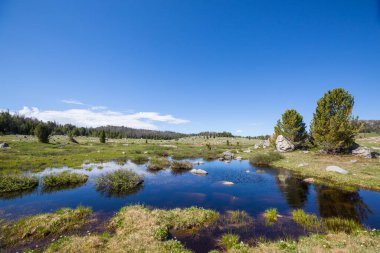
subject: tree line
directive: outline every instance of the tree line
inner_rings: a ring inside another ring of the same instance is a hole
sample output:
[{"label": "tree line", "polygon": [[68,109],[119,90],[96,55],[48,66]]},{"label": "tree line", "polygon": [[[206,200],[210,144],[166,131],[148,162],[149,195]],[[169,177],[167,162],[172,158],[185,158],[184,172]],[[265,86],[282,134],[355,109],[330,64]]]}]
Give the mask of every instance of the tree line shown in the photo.
[{"label": "tree line", "polygon": [[188,136],[185,134],[169,131],[161,131],[141,129],[137,129],[121,126],[108,126],[92,128],[82,127],[77,127],[71,124],[59,124],[55,122],[45,122],[32,118],[25,117],[21,115],[9,113],[9,110],[4,112],[0,112],[0,134],[10,134],[33,135],[42,131],[51,135],[87,136],[94,137],[98,137],[103,130],[106,137],[109,138],[132,138],[155,139],[175,139]]},{"label": "tree line", "polygon": [[101,136],[101,139],[109,138],[122,139],[120,138],[149,139],[176,139],[188,136],[204,136],[209,138],[222,137],[234,137],[230,132],[201,132],[197,134],[187,134],[170,131],[161,131],[155,130],[137,129],[121,126],[105,126],[93,128],[80,127],[70,124],[59,124],[55,122],[45,122],[32,118],[25,117],[22,115],[8,113],[10,111],[4,111],[0,113],[0,134],[10,134],[33,135],[37,136],[41,142],[47,142],[50,135],[67,135],[74,141],[73,137],[80,136],[97,137]]}]

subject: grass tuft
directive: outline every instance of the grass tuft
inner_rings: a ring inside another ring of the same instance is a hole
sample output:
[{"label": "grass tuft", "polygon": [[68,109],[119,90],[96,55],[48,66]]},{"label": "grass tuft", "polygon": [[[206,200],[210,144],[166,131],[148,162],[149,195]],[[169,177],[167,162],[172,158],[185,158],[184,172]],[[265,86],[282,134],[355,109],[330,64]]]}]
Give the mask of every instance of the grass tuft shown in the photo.
[{"label": "grass tuft", "polygon": [[250,160],[250,163],[257,166],[269,166],[273,162],[283,159],[284,157],[283,155],[277,152],[275,152],[271,151],[273,152],[263,153],[257,153],[252,155],[249,160]]},{"label": "grass tuft", "polygon": [[152,158],[149,163],[148,165],[148,169],[154,171],[161,170],[170,166],[170,161],[168,159],[164,158]]},{"label": "grass tuft", "polygon": [[244,223],[245,224],[249,224],[253,223],[254,220],[247,212],[238,210],[233,210],[235,211],[227,211],[227,222],[230,224],[240,224]]},{"label": "grass tuft", "polygon": [[34,188],[38,186],[38,178],[36,177],[31,177],[20,175],[15,175],[9,174],[11,175],[1,175],[0,178],[0,193],[7,193],[16,191],[20,191],[29,190]]},{"label": "grass tuft", "polygon": [[267,209],[264,213],[264,217],[267,224],[271,224],[276,222],[277,220],[277,216],[278,212],[276,208],[269,208],[271,209]]},{"label": "grass tuft", "polygon": [[192,164],[188,162],[177,161],[173,161],[172,160],[171,165],[172,170],[191,170],[192,168]]},{"label": "grass tuft", "polygon": [[303,211],[302,209],[297,209],[299,210],[295,210],[292,212],[293,220],[298,224],[305,228],[309,229],[316,228],[320,228],[322,224],[316,215],[312,214],[308,214]]},{"label": "grass tuft", "polygon": [[233,248],[234,248],[235,245],[239,244],[239,240],[240,240],[239,236],[231,233],[223,234],[219,241],[219,245],[223,247],[224,249],[229,250]]},{"label": "grass tuft", "polygon": [[88,176],[84,174],[66,171],[64,171],[64,172],[51,174],[49,175],[43,176],[42,181],[44,190],[63,187],[68,186],[79,186],[87,182],[88,178]]},{"label": "grass tuft", "polygon": [[143,178],[136,173],[130,170],[120,169],[113,172],[109,173],[97,178],[96,186],[97,190],[111,196],[112,195],[118,196],[126,194],[132,192],[137,189],[139,185],[143,184]]}]

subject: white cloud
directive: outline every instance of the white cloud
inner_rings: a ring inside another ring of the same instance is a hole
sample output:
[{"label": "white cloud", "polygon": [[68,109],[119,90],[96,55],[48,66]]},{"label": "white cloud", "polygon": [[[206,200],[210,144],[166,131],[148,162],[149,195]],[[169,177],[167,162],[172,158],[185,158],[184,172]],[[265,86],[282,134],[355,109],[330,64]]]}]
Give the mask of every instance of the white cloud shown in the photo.
[{"label": "white cloud", "polygon": [[239,129],[235,131],[237,132],[235,133],[242,133],[243,131]]},{"label": "white cloud", "polygon": [[36,118],[43,121],[56,121],[57,123],[64,124],[69,123],[77,126],[92,127],[111,125],[116,126],[125,126],[134,128],[138,128],[156,130],[159,128],[153,122],[162,122],[170,124],[181,124],[188,123],[188,120],[177,118],[171,115],[162,115],[156,112],[140,112],[132,114],[125,114],[118,112],[107,110],[100,110],[103,108],[97,108],[97,110],[91,109],[72,109],[60,111],[52,110],[41,111],[35,107],[31,107],[31,108],[24,106],[18,113],[27,117]]},{"label": "white cloud", "polygon": [[85,104],[81,102],[76,100],[67,100],[63,99],[65,100],[61,100],[61,102],[68,104],[80,105],[84,105]]}]

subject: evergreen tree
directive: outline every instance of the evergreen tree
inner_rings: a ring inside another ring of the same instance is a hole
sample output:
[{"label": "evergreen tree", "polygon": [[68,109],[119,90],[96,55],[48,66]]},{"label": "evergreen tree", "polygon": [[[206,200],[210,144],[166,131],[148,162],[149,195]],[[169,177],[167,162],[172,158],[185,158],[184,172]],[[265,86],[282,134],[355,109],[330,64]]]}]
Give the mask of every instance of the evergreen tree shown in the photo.
[{"label": "evergreen tree", "polygon": [[286,110],[282,115],[282,116],[281,120],[278,120],[276,125],[274,129],[275,133],[275,135],[276,139],[278,135],[282,135],[291,141],[295,143],[300,143],[304,141],[307,136],[305,123],[303,122],[303,118],[296,110],[292,109],[288,110]]},{"label": "evergreen tree", "polygon": [[38,139],[41,143],[48,143],[49,141],[49,136],[51,133],[51,131],[47,125],[43,123],[39,123],[36,127],[35,126],[34,133]]},{"label": "evergreen tree", "polygon": [[100,143],[105,143],[106,142],[106,138],[105,131],[103,130],[101,130],[99,137]]},{"label": "evergreen tree", "polygon": [[341,88],[337,88],[329,91],[318,101],[316,111],[315,111],[311,125],[311,135],[315,144],[328,152],[338,152],[353,146],[355,137],[360,130],[362,124],[357,120],[359,119],[352,116],[352,112],[354,104],[354,97],[345,90]]}]

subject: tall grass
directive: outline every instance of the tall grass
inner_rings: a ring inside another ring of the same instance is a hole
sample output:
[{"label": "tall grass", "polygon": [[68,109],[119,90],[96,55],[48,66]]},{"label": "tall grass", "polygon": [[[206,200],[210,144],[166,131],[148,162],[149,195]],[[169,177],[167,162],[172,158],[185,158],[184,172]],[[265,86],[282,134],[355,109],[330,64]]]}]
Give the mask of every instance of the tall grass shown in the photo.
[{"label": "tall grass", "polygon": [[280,153],[271,151],[272,152],[264,153],[257,153],[252,155],[249,160],[250,160],[250,163],[257,166],[269,166],[272,162],[280,160],[284,158],[285,157],[281,154]]}]

